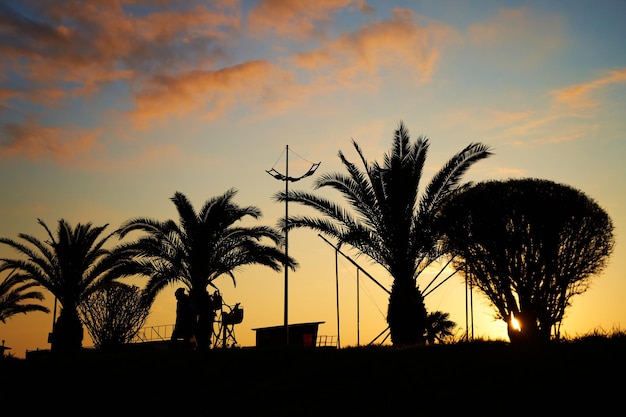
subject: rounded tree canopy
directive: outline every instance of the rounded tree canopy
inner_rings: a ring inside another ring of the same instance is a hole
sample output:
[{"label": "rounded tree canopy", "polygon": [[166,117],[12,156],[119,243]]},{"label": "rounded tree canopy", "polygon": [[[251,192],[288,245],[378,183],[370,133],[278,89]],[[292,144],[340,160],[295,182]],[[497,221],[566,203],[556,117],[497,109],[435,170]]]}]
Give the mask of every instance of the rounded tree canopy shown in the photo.
[{"label": "rounded tree canopy", "polygon": [[587,291],[589,277],[600,272],[605,266],[614,246],[613,227],[610,217],[594,200],[575,188],[546,180],[530,178],[480,182],[454,195],[443,205],[436,223],[441,233],[444,250],[454,258],[453,264],[485,294],[498,310],[503,319],[508,320],[512,312],[516,317],[521,311],[528,312],[535,318],[543,332],[549,331],[549,327],[561,321],[572,296]]}]

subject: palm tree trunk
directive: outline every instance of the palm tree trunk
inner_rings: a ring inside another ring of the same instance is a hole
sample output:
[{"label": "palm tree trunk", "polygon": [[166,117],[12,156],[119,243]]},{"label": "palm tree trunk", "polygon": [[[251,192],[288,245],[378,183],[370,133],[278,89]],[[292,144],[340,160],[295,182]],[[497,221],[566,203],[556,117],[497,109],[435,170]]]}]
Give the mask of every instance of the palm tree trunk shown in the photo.
[{"label": "palm tree trunk", "polygon": [[56,352],[72,352],[79,351],[82,347],[83,335],[84,337],[83,327],[82,323],[78,315],[77,311],[63,307],[55,325],[51,341],[51,351]]},{"label": "palm tree trunk", "polygon": [[394,346],[412,346],[425,344],[425,332],[427,324],[427,312],[424,304],[423,295],[415,285],[414,281],[410,279],[397,279],[393,282],[389,303],[387,321],[389,325],[391,340]]},{"label": "palm tree trunk", "polygon": [[189,292],[192,299],[197,307],[198,319],[195,330],[195,335],[198,349],[209,349],[211,345],[211,339],[213,332],[213,327],[215,316],[215,310],[213,304],[213,299],[205,289],[195,290],[197,289],[193,289]]}]

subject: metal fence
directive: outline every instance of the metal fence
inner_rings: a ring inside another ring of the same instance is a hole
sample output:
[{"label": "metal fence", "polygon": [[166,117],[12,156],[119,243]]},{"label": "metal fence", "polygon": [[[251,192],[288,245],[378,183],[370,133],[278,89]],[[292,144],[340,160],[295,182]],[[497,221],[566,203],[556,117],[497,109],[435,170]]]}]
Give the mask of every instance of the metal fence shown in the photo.
[{"label": "metal fence", "polygon": [[151,326],[142,328],[137,334],[131,341],[131,343],[138,343],[158,341],[165,341],[169,340],[173,332],[174,324],[168,324],[164,325]]}]

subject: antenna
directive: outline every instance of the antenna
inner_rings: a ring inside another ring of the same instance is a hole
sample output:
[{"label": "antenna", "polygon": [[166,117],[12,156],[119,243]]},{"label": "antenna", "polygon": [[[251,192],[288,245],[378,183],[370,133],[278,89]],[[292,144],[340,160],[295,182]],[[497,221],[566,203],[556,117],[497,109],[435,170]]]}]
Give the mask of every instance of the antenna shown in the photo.
[{"label": "antenna", "polygon": [[288,268],[287,264],[288,252],[288,230],[287,226],[288,222],[288,203],[289,199],[288,190],[288,186],[289,182],[296,182],[303,178],[313,175],[321,163],[322,162],[313,163],[306,173],[298,177],[289,177],[289,146],[286,144],[285,153],[285,173],[284,175],[273,168],[265,171],[279,181],[285,181],[285,243],[284,284],[284,322],[286,345],[289,345],[288,322]]}]

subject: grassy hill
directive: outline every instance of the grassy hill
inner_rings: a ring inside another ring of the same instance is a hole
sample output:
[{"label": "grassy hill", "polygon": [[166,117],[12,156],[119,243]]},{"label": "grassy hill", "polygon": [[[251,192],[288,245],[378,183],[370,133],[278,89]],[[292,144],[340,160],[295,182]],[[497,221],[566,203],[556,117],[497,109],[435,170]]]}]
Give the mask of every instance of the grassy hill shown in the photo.
[{"label": "grassy hill", "polygon": [[12,403],[34,415],[47,412],[73,411],[101,415],[155,414],[257,416],[331,416],[450,415],[460,413],[487,415],[566,415],[574,412],[601,415],[623,407],[624,379],[626,368],[626,335],[592,336],[536,348],[517,348],[502,342],[481,341],[408,348],[372,346],[336,349],[330,348],[246,348],[188,352],[171,350],[136,349],[115,353],[88,351],[72,356],[44,355],[26,359],[4,358],[0,364],[0,374],[4,383],[1,393],[4,408],[12,409]]}]

